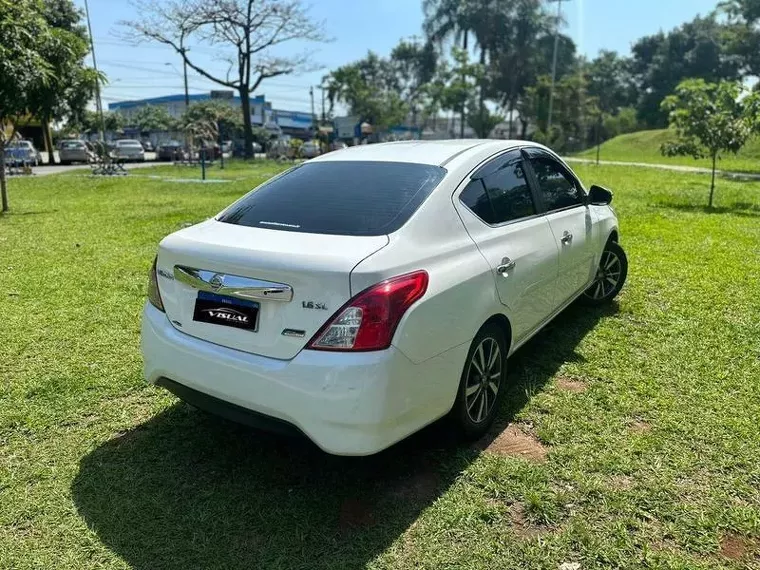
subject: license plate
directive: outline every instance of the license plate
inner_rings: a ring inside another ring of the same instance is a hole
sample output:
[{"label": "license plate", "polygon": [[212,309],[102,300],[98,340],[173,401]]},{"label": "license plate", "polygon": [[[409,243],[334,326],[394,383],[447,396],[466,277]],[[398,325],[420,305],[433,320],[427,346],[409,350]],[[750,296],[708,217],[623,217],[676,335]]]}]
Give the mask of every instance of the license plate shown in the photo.
[{"label": "license plate", "polygon": [[257,320],[259,309],[259,303],[206,292],[200,291],[196,300],[193,319],[196,321],[254,331],[257,327]]}]

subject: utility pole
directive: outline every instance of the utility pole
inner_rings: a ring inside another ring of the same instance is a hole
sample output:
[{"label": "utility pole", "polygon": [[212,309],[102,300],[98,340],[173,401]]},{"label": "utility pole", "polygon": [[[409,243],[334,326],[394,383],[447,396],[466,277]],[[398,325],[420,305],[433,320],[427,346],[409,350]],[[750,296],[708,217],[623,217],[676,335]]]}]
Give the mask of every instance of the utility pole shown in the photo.
[{"label": "utility pole", "polygon": [[310,86],[309,91],[310,98],[311,104],[311,108],[312,122],[313,126],[317,126],[317,118],[315,112],[314,94],[313,90],[313,86]]},{"label": "utility pole", "polygon": [[322,102],[322,110],[321,115],[322,115],[321,119],[323,125],[326,121],[326,117],[325,96],[325,88],[322,86],[320,86],[322,97],[321,96]]},{"label": "utility pole", "polygon": [[559,31],[561,19],[561,8],[563,0],[547,0],[550,2],[556,2],[558,6],[555,32],[555,36],[551,80],[550,96],[549,103],[547,135],[550,135],[551,131],[553,116],[553,111],[554,95],[559,42]]},{"label": "utility pole", "polygon": [[[100,129],[100,141],[105,142],[105,127],[100,88],[100,78],[98,74],[95,81],[96,95],[96,109],[99,117]],[[96,73],[98,73],[93,35],[92,31],[88,4],[87,0],[84,1],[89,36],[93,61],[93,67]]]},{"label": "utility pole", "polygon": [[180,51],[183,58],[183,64],[184,86],[184,90],[186,110],[187,111],[189,110],[190,102],[189,98],[188,85],[187,62],[185,56],[186,52],[190,50],[183,46]]}]

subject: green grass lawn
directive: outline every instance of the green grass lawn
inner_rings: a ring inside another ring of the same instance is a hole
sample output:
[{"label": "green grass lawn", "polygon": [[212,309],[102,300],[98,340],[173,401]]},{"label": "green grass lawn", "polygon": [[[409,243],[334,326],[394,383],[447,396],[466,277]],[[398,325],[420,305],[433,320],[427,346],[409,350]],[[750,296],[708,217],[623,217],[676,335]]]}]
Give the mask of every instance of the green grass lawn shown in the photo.
[{"label": "green grass lawn", "polygon": [[[708,159],[696,160],[689,156],[669,157],[663,156],[660,151],[661,145],[674,139],[673,133],[667,129],[659,130],[642,131],[618,136],[602,144],[600,154],[601,160],[666,164],[692,166],[710,168],[712,162]],[[728,171],[760,173],[760,137],[756,137],[748,142],[746,146],[736,155],[728,154],[719,161],[717,168]],[[596,147],[575,155],[582,158],[596,159]]]},{"label": "green grass lawn", "polygon": [[360,568],[441,569],[557,569],[562,562],[582,562],[582,568],[759,568],[760,557],[760,183],[719,181],[715,212],[705,212],[709,177],[626,167],[579,167],[585,181],[611,186],[630,263],[629,282],[618,303],[604,310],[571,307],[510,360],[511,389],[497,428],[480,446],[460,444],[439,424],[378,456],[352,459],[326,456],[306,443],[262,434],[191,411],[166,392],[143,384],[139,346],[139,322],[148,271],[161,236],[210,216],[280,167],[264,162],[252,169],[239,165],[227,170],[227,184],[178,183],[138,176],[98,180],[77,174],[10,181],[11,212],[0,219],[0,569],[347,569]]}]

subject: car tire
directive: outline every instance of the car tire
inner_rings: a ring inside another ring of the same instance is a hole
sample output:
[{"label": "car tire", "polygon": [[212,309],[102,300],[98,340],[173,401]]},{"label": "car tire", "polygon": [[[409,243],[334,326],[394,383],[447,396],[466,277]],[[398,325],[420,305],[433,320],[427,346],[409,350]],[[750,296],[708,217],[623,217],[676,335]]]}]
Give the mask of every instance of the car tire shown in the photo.
[{"label": "car tire", "polygon": [[475,440],[480,438],[489,430],[497,414],[506,391],[506,380],[508,348],[504,332],[494,324],[487,324],[480,329],[471,345],[463,369],[455,402],[451,413],[451,417],[459,430],[467,439]]},{"label": "car tire", "polygon": [[626,253],[618,243],[609,240],[602,253],[596,275],[593,282],[582,295],[580,299],[585,305],[596,306],[610,302],[616,297],[624,285],[627,277],[628,265]]}]

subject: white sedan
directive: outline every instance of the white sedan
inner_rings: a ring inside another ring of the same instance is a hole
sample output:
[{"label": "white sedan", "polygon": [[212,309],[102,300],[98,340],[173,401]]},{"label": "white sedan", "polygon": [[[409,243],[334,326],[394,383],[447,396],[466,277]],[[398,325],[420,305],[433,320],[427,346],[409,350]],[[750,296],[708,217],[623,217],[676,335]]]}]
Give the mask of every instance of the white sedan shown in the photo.
[{"label": "white sedan", "polygon": [[294,167],[252,191],[213,218],[172,234],[161,241],[151,274],[142,325],[142,346],[146,381],[163,386],[191,404],[241,422],[305,434],[327,452],[346,455],[374,454],[448,414],[467,436],[480,437],[490,428],[505,392],[507,358],[569,304],[580,297],[591,305],[611,301],[623,287],[628,263],[619,242],[617,218],[609,205],[613,194],[595,185],[588,192],[568,166],[547,148],[524,141],[458,140],[363,145],[326,154]]}]

